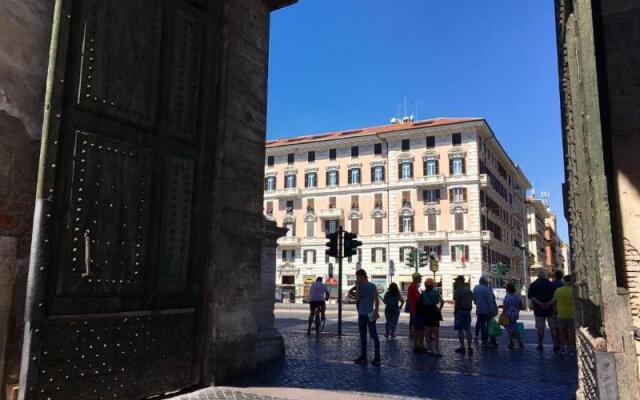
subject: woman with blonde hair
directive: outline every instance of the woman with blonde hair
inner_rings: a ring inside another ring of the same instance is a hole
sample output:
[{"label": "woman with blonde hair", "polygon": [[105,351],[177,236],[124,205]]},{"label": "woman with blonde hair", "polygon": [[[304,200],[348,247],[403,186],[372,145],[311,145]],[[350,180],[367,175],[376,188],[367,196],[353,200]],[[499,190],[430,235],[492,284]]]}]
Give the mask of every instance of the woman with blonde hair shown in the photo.
[{"label": "woman with blonde hair", "polygon": [[423,291],[420,298],[420,302],[423,310],[424,321],[426,328],[427,353],[437,357],[441,357],[439,342],[439,328],[442,317],[441,311],[444,304],[444,302],[441,296],[436,289],[434,280],[431,277],[425,280],[425,291]]}]

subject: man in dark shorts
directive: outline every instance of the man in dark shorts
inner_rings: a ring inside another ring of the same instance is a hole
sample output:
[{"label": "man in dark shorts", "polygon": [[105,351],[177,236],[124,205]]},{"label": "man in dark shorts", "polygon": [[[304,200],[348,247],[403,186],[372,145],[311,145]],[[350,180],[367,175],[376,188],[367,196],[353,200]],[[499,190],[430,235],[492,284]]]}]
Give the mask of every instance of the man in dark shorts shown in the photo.
[{"label": "man in dark shorts", "polygon": [[537,350],[543,351],[543,346],[545,327],[547,324],[551,332],[554,345],[554,350],[556,353],[560,349],[558,343],[556,321],[554,315],[554,308],[552,302],[555,289],[549,280],[546,270],[541,270],[538,274],[538,278],[530,286],[528,292],[528,297],[534,305],[534,312],[538,343]]},{"label": "man in dark shorts", "polygon": [[329,292],[325,284],[322,282],[323,278],[321,277],[317,277],[315,282],[311,285],[310,292],[310,314],[308,320],[308,328],[307,335],[310,335],[311,331],[311,325],[312,325],[316,310],[319,307],[321,315],[321,320],[325,321],[326,317],[325,316],[326,302],[329,298]]},{"label": "man in dark shorts", "polygon": [[[460,347],[454,351],[463,355],[466,352],[473,354],[471,328],[471,312],[473,305],[473,293],[470,288],[466,285],[464,276],[459,276],[455,279],[454,306],[454,328],[458,333]],[[467,342],[467,347],[465,350],[465,335]]]}]

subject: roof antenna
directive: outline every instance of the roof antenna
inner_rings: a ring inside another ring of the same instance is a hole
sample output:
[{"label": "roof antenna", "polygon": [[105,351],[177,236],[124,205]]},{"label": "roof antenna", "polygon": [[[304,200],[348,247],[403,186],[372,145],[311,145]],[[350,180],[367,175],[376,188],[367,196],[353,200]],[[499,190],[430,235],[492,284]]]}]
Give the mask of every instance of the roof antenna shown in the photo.
[{"label": "roof antenna", "polygon": [[415,107],[415,112],[414,116],[416,121],[418,121],[419,120],[418,115],[418,107],[421,102],[422,104],[422,101],[417,101],[417,99],[414,103]]}]

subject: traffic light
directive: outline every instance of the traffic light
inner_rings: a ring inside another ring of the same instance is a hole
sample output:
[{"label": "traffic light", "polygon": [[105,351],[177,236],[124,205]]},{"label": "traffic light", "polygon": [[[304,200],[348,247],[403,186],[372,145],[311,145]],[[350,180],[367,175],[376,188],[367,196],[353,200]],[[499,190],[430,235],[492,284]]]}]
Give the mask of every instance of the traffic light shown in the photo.
[{"label": "traffic light", "polygon": [[437,254],[434,254],[433,252],[429,255],[430,265],[430,270],[435,273],[439,271],[439,262],[437,258]]},{"label": "traffic light", "polygon": [[328,266],[328,276],[329,278],[333,278],[333,274],[334,268],[332,263],[329,263]]},{"label": "traffic light", "polygon": [[429,259],[427,253],[423,251],[419,251],[419,267],[422,267],[420,268],[427,266]]},{"label": "traffic light", "polygon": [[362,242],[357,240],[357,234],[352,233],[348,232],[344,232],[344,257],[348,257],[352,256],[357,255],[357,248],[362,246]]},{"label": "traffic light", "polygon": [[415,267],[416,259],[416,253],[415,251],[411,251],[406,257],[405,259],[405,263],[407,266],[412,268]]},{"label": "traffic light", "polygon": [[326,255],[330,256],[331,257],[338,258],[339,254],[338,253],[338,234],[339,233],[335,232],[334,233],[330,233],[326,235],[326,238],[330,240],[329,241],[325,243],[328,248],[326,251]]}]

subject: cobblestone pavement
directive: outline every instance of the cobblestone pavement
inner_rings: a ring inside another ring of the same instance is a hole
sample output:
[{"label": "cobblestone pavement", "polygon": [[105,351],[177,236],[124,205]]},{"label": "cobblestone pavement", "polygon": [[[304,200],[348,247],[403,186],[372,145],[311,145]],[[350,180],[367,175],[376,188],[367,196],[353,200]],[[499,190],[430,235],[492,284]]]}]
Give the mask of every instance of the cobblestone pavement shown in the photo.
[{"label": "cobblestone pavement", "polygon": [[458,341],[446,339],[442,342],[443,357],[439,359],[424,355],[411,354],[406,337],[388,341],[382,338],[382,368],[354,365],[352,361],[358,354],[359,339],[355,336],[324,335],[319,338],[309,337],[301,333],[285,332],[287,359],[272,364],[258,374],[235,383],[238,387],[249,386],[290,387],[360,392],[390,396],[401,396],[436,399],[570,399],[574,397],[577,382],[575,357],[557,355],[550,351],[537,352],[533,346],[528,345],[522,350],[508,350],[503,344],[497,349],[477,349],[471,357],[454,353]]}]

